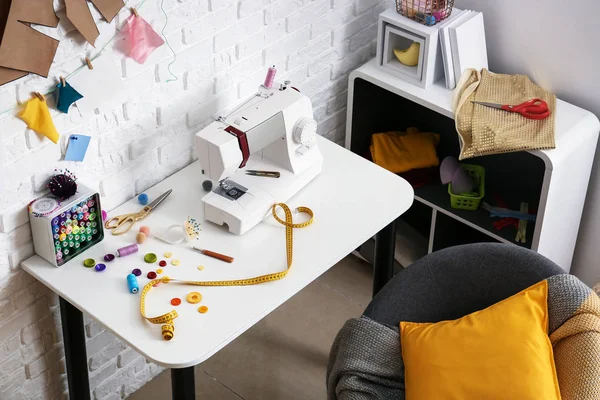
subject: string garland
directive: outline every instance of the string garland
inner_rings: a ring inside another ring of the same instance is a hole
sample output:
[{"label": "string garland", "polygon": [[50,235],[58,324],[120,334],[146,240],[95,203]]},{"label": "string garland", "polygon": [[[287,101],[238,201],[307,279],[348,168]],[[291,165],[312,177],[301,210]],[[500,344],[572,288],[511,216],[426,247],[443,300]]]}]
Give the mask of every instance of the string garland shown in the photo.
[{"label": "string garland", "polygon": [[[161,8],[165,16],[165,25],[163,28],[163,37],[166,43],[173,53],[174,57],[172,62],[168,65],[168,69],[171,74],[175,79],[169,79],[165,82],[177,81],[177,77],[172,73],[170,67],[176,60],[176,54],[164,34],[164,30],[166,27],[168,22],[168,18],[163,6],[165,0],[161,0]],[[120,26],[122,27],[116,29],[116,33],[103,45],[95,56],[90,59],[92,62],[100,57],[108,45],[112,43],[126,23],[126,21]],[[66,76],[67,81],[68,80],[87,67],[87,64],[84,64]],[[7,109],[0,112],[0,116],[7,113],[17,109],[23,104],[19,103],[15,106]],[[48,96],[56,91],[56,86],[43,95]],[[146,0],[142,0],[140,4],[136,7],[138,10],[142,8]]]}]

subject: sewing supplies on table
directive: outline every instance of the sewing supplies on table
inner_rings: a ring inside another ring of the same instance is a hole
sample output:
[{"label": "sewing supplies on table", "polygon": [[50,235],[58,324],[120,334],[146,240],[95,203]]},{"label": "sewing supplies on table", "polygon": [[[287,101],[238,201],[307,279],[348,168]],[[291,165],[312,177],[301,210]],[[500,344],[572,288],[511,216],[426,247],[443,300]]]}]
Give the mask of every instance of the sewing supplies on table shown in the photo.
[{"label": "sewing supplies on table", "polygon": [[550,111],[547,102],[539,98],[535,98],[516,105],[499,104],[486,102],[472,101],[472,103],[492,108],[500,109],[512,113],[517,113],[525,118],[533,120],[541,120],[550,117]]},{"label": "sewing supplies on table", "polygon": [[[176,311],[172,310],[164,314],[154,317],[149,317],[146,312],[145,301],[147,295],[154,285],[158,283],[166,284],[170,283],[199,286],[242,286],[259,284],[283,279],[288,273],[292,265],[293,247],[293,229],[304,228],[312,224],[314,219],[314,214],[312,210],[306,207],[297,207],[297,212],[307,214],[311,219],[301,223],[294,223],[292,213],[288,206],[283,203],[277,203],[272,206],[271,212],[276,221],[285,226],[286,244],[287,268],[283,271],[246,279],[242,279],[222,281],[188,281],[173,279],[165,276],[155,280],[157,274],[153,273],[154,278],[150,278],[150,272],[147,277],[153,280],[145,285],[141,293],[140,300],[140,313],[149,323],[161,325],[162,336],[164,340],[171,340],[174,335],[174,320],[178,315]],[[283,221],[277,214],[278,207],[284,211],[285,217]],[[205,306],[201,306],[198,310],[201,314],[209,309]]]},{"label": "sewing supplies on table", "polygon": [[132,274],[128,274],[126,278],[129,291],[134,294],[138,293],[139,289],[138,280],[137,282],[137,277],[135,274],[131,273]]},{"label": "sewing supplies on table", "polygon": [[129,231],[136,222],[144,218],[170,195],[172,191],[172,188],[161,195],[151,203],[143,208],[140,212],[116,216],[111,218],[105,222],[105,228],[112,230],[112,235],[120,235]]},{"label": "sewing supplies on table", "polygon": [[80,183],[71,197],[65,198],[60,198],[50,193],[32,201],[28,207],[35,252],[40,256],[55,266],[59,267],[103,240],[104,234],[100,217],[101,210],[100,195],[96,192]]},{"label": "sewing supplies on table", "polygon": [[271,171],[251,170],[246,170],[246,175],[256,176],[263,177],[280,178],[281,175],[280,172],[275,171]]},{"label": "sewing supplies on table", "polygon": [[139,249],[137,245],[138,244],[133,244],[126,246],[117,250],[117,255],[118,257],[122,257],[136,253]]},{"label": "sewing supplies on table", "polygon": [[[202,198],[205,219],[218,225],[226,224],[231,232],[239,235],[245,233],[265,218],[273,204],[279,201],[286,201],[297,193],[322,171],[323,158],[316,140],[316,125],[310,99],[292,87],[274,85],[270,89],[260,85],[258,92],[226,115],[219,117],[195,135],[195,149],[205,176],[219,184]],[[283,171],[277,181],[270,179],[259,179],[246,175],[246,168],[251,170],[272,171]]]},{"label": "sewing supplies on table", "polygon": [[[188,217],[188,218],[183,225],[173,225],[169,227],[161,234],[156,234],[157,238],[167,243],[174,245],[186,242],[192,248],[207,256],[230,263],[234,262],[234,258],[226,255],[209,250],[203,249],[193,243],[198,240],[200,229],[200,225],[194,218]],[[179,261],[174,259],[171,264],[178,265]],[[169,253],[165,253],[165,258],[170,258],[171,254]]]}]

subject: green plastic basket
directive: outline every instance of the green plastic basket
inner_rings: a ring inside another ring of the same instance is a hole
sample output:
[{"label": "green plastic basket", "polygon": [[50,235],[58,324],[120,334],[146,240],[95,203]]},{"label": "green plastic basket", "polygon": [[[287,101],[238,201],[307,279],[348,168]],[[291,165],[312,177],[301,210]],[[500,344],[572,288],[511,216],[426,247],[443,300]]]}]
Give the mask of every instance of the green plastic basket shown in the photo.
[{"label": "green plastic basket", "polygon": [[452,194],[452,183],[449,183],[448,188],[448,192],[450,196],[451,204],[451,208],[466,210],[477,210],[481,201],[485,195],[485,168],[477,165],[461,164],[464,170],[471,176],[478,187],[478,196],[467,196],[459,194]]}]

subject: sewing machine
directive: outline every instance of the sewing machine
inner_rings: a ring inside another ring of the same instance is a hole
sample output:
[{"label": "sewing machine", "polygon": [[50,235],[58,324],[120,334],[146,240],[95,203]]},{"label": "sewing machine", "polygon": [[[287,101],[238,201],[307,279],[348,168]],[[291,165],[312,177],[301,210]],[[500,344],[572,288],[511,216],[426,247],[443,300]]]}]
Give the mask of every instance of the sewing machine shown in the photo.
[{"label": "sewing machine", "polygon": [[[218,118],[195,136],[195,146],[204,174],[217,183],[215,188],[203,197],[205,219],[219,225],[226,224],[232,233],[243,234],[260,222],[268,215],[274,202],[286,202],[321,172],[323,159],[316,142],[316,123],[313,118],[312,106],[308,97],[300,93],[286,82],[285,86],[276,84],[273,89],[261,86],[256,94],[223,117]],[[248,175],[248,170],[279,172],[279,178]]]}]

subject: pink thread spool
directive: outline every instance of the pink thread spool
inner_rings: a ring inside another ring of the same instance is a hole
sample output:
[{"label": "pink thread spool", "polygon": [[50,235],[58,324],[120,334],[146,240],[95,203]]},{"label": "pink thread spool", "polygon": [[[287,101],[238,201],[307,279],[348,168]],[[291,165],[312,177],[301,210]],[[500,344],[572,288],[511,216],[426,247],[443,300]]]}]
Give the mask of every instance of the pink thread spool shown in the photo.
[{"label": "pink thread spool", "polygon": [[271,88],[274,82],[275,77],[277,70],[276,71],[274,64],[273,67],[270,67],[266,76],[263,86],[266,88]]},{"label": "pink thread spool", "polygon": [[119,257],[122,257],[138,252],[138,248],[137,244],[133,244],[125,247],[121,248],[117,250],[117,253]]}]

